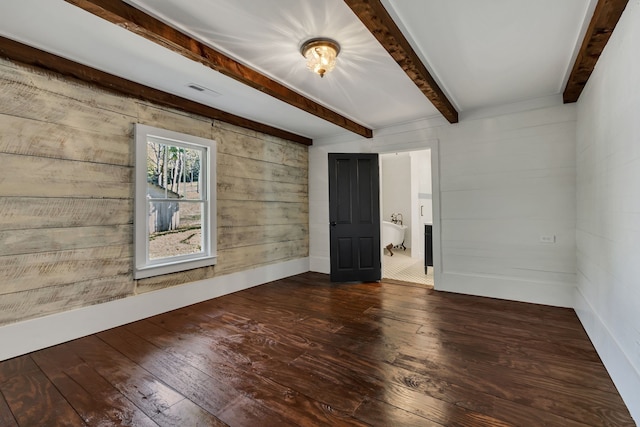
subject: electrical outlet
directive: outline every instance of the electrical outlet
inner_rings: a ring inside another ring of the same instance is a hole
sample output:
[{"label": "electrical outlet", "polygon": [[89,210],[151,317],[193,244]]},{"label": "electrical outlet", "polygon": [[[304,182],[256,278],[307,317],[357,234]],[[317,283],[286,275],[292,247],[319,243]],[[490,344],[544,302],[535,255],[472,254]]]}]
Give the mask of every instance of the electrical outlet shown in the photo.
[{"label": "electrical outlet", "polygon": [[541,243],[555,243],[556,239],[556,236],[554,235],[542,235],[539,240],[540,240]]}]

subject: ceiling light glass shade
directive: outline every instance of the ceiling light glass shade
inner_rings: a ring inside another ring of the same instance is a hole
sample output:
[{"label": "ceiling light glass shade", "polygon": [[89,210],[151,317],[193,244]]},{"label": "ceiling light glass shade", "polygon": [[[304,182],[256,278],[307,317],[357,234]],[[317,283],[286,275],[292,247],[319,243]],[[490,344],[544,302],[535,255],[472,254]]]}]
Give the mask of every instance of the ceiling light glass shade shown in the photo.
[{"label": "ceiling light glass shade", "polygon": [[336,63],[336,59],[340,51],[340,47],[337,42],[330,39],[322,38],[316,38],[307,41],[302,45],[301,50],[302,55],[307,59],[307,68],[323,77],[325,73],[332,71],[335,67]]}]

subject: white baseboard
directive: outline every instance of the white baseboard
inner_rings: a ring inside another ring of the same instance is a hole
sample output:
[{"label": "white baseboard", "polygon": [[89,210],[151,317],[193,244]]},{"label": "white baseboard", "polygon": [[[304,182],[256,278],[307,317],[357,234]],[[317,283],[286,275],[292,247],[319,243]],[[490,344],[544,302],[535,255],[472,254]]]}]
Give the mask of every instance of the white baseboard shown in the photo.
[{"label": "white baseboard", "polygon": [[576,292],[574,308],[582,324],[598,353],[604,365],[636,423],[640,426],[640,400],[637,395],[640,390],[640,374],[633,366],[614,337],[579,289]]},{"label": "white baseboard", "polygon": [[111,328],[200,302],[283,278],[309,271],[309,258],[302,258],[222,276],[142,294],[105,303],[81,308],[7,325],[0,328],[0,361],[4,360]]},{"label": "white baseboard", "polygon": [[434,282],[436,290],[467,294],[502,299],[570,308],[574,307],[575,283],[554,283],[505,278],[497,276],[482,276],[450,272],[443,272],[440,280]]},{"label": "white baseboard", "polygon": [[330,258],[326,257],[310,256],[310,271],[327,274],[330,274]]}]

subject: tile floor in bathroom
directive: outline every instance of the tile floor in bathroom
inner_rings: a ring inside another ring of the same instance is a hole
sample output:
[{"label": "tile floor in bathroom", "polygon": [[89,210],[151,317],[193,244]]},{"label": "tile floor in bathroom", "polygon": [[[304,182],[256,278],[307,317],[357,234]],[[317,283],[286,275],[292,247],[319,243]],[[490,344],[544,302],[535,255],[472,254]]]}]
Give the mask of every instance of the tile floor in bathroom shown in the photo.
[{"label": "tile floor in bathroom", "polygon": [[424,274],[424,260],[421,258],[411,258],[411,249],[409,248],[405,251],[398,249],[393,249],[394,256],[390,256],[385,249],[383,257],[383,278],[422,284],[433,287],[433,268],[429,266],[427,275]]}]

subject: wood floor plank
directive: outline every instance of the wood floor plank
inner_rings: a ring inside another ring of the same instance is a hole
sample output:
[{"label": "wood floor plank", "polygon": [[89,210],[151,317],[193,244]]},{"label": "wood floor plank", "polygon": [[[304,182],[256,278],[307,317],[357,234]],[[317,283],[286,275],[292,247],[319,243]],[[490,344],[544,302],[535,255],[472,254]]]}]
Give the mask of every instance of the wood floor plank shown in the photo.
[{"label": "wood floor plank", "polygon": [[10,409],[4,397],[0,391],[0,426],[13,427],[17,427],[18,426],[17,422]]},{"label": "wood floor plank", "polygon": [[544,386],[533,376],[507,369],[492,369],[484,365],[469,362],[464,365],[449,363],[443,358],[432,356],[418,359],[401,355],[396,359],[395,364],[428,377],[436,376],[444,381],[472,390],[488,394],[555,414],[566,419],[581,422],[588,425],[626,425],[621,423],[626,417],[618,419],[618,414],[624,414],[625,408],[619,397],[600,392],[594,393],[590,390],[556,381]]},{"label": "wood floor plank", "polygon": [[[403,346],[408,349],[404,354],[423,354],[426,358],[430,352],[446,353],[448,357],[460,363],[470,360],[511,368],[564,381],[585,387],[594,388],[611,393],[618,393],[601,362],[555,356],[551,351],[546,351],[539,346],[515,345],[504,340],[487,339],[486,334],[465,333],[437,328],[432,324],[428,327],[418,326],[419,337],[411,333],[416,324],[401,321],[382,316],[371,315],[359,318],[338,332],[342,334],[379,335],[378,341],[383,341],[388,348]],[[357,348],[361,352],[367,353],[367,343]]]},{"label": "wood floor plank", "polygon": [[450,380],[444,380],[435,375],[422,375],[413,370],[405,369],[391,364],[369,359],[356,354],[339,350],[334,353],[327,352],[316,356],[326,360],[324,363],[331,365],[337,370],[347,369],[356,373],[360,381],[377,383],[379,393],[370,395],[381,401],[398,406],[394,401],[388,401],[387,387],[403,387],[426,394],[432,397],[469,410],[473,412],[483,413],[497,420],[514,425],[558,425],[578,427],[585,425],[534,408],[494,396],[465,386],[461,386]]},{"label": "wood floor plank", "polygon": [[518,370],[563,381],[572,384],[584,387],[597,389],[610,393],[618,392],[601,362],[564,357],[552,353],[542,347],[532,347],[528,345],[516,345],[513,340],[494,340],[485,338],[481,336],[457,333],[452,331],[441,331],[434,334],[427,335],[428,339],[420,340],[423,344],[420,349],[411,349],[407,352],[412,354],[422,351],[429,351],[434,348],[438,351],[446,351],[448,355],[459,360],[464,359],[481,360],[494,365]]},{"label": "wood floor plank", "polygon": [[[342,348],[357,349],[365,342],[375,339],[363,334],[353,336],[339,333],[349,319],[337,319],[330,314],[322,318],[321,314],[306,311],[306,307],[301,307],[302,319],[293,323],[288,321],[279,321],[271,315],[264,305],[256,306],[239,306],[235,305],[228,307],[235,315],[268,324],[271,329],[282,338],[302,346],[304,352],[310,347],[330,346]],[[387,359],[393,359],[397,353],[383,346],[379,346],[370,350],[379,352],[380,357]]]},{"label": "wood floor plank", "polygon": [[[216,352],[212,352],[212,342],[196,335],[181,333],[179,341],[173,338],[174,332],[164,330],[150,322],[142,321],[125,326],[127,330],[142,337],[164,350],[183,363],[197,368],[225,386],[227,390],[236,390],[242,393],[243,397],[236,399],[215,416],[228,423],[235,425],[242,420],[243,425],[255,425],[259,420],[266,425],[299,425],[304,424],[317,425],[319,419],[326,419],[328,414],[318,410],[320,405],[316,405],[303,396],[298,396],[291,390],[257,375],[253,371],[257,371],[254,360],[261,361],[262,354],[245,348],[241,353],[222,342],[215,343]],[[355,419],[351,424],[342,421],[343,425],[356,425]],[[252,371],[244,370],[244,366],[252,366]],[[288,397],[286,403],[282,397]],[[336,425],[332,422],[326,425]],[[262,387],[255,387],[258,383]]]},{"label": "wood floor plank", "polygon": [[126,356],[157,377],[162,378],[163,382],[213,415],[219,413],[224,407],[240,397],[240,393],[217,382],[209,375],[189,365],[185,365],[179,360],[157,347],[135,335],[123,328],[119,328],[106,331],[98,334],[98,337],[113,347],[117,348]]},{"label": "wood floor plank", "polygon": [[[201,369],[211,374],[217,381],[229,383],[234,382],[235,387],[248,393],[257,377],[247,384],[244,378],[237,379],[232,374],[242,366],[251,366],[252,371],[274,383],[298,391],[303,395],[309,396],[327,404],[339,411],[350,413],[361,403],[362,396],[351,390],[337,389],[333,385],[317,382],[310,388],[309,378],[314,375],[321,380],[327,379],[313,372],[298,369],[282,359],[289,360],[291,354],[300,355],[299,351],[286,346],[270,343],[257,333],[245,332],[245,335],[236,334],[230,339],[217,343],[216,348],[221,351],[210,352],[210,342],[203,343],[204,349],[198,346],[196,337],[184,337],[183,341],[189,343],[189,348],[170,347],[173,341],[166,333],[143,322],[137,322],[126,327],[131,331],[143,335],[159,346],[163,346],[177,358],[182,354],[181,361],[196,365]],[[253,377],[253,374],[245,373],[245,376]]]},{"label": "wood floor plank", "polygon": [[424,393],[394,384],[389,384],[385,391],[385,398],[389,404],[428,419],[434,422],[445,425],[465,426],[472,427],[502,427],[513,426],[511,424],[501,421],[488,415],[468,410],[462,407],[433,397]]},{"label": "wood floor plank", "polygon": [[[301,308],[300,306],[293,308],[283,304],[271,303],[273,304],[263,304],[259,314],[261,320],[270,324],[302,324],[313,325],[314,330],[324,330],[330,332],[334,332],[343,326],[340,319],[334,319],[323,314],[319,316],[314,312]],[[232,303],[232,307],[225,312],[229,313],[240,314],[250,319],[256,319],[256,301],[241,295],[233,295]],[[218,306],[222,307],[223,302],[217,302]]]},{"label": "wood floor plank", "polygon": [[569,349],[575,349],[576,356],[587,352],[593,361],[595,357],[592,345],[585,336],[573,334],[562,331],[562,333],[546,332],[541,328],[533,326],[527,327],[521,324],[514,326],[514,322],[500,323],[486,317],[455,312],[444,315],[421,309],[404,308],[400,310],[390,309],[383,309],[372,307],[366,311],[366,314],[392,318],[398,320],[426,325],[425,328],[432,325],[443,326],[450,330],[454,328],[459,331],[477,335],[492,335],[496,337],[514,338],[524,343],[531,342],[543,343],[562,346]]},{"label": "wood floor plank", "polygon": [[229,427],[228,425],[219,419],[203,409],[191,401],[185,398],[159,413],[153,419],[158,425],[167,427],[186,426]]},{"label": "wood floor plank", "polygon": [[553,426],[570,427],[635,425],[573,310],[440,292],[407,283],[331,283],[326,274],[306,273],[197,304],[0,363],[0,425],[33,425],[43,419],[51,425],[78,425],[99,423],[118,424],[118,419],[139,425],[284,426]]},{"label": "wood floor plank", "polygon": [[394,426],[410,426],[433,427],[443,427],[444,425],[416,414],[375,399],[367,398],[360,406],[357,410],[355,416],[371,425]]},{"label": "wood floor plank", "polygon": [[68,351],[64,346],[55,346],[35,353],[31,356],[57,389],[73,407],[88,425],[95,425],[127,426],[131,425],[152,427],[158,425],[146,415],[96,372],[79,358]]},{"label": "wood floor plank", "polygon": [[[34,364],[29,356],[22,356],[19,363],[27,368],[22,372],[16,372],[8,379],[0,384],[0,389],[19,426],[38,426],[42,425],[69,426],[82,426],[86,425],[80,416],[42,372],[38,369],[33,369]],[[16,359],[9,363],[15,366]]]},{"label": "wood floor plank", "polygon": [[[197,332],[184,333],[187,328],[178,328],[174,333],[179,333],[181,338],[177,344],[171,338],[172,332],[157,326],[180,326],[170,322],[161,322],[141,321],[128,325],[127,329],[151,342],[184,362],[197,366],[208,372],[215,372],[219,375],[216,379],[227,384],[248,396],[254,401],[281,415],[282,418],[290,421],[297,425],[306,425],[357,426],[362,425],[347,413],[309,397],[260,374],[264,370],[268,370],[273,367],[265,362],[265,358],[281,361],[291,359],[290,353],[298,355],[302,351],[279,344],[268,337],[258,328],[237,328],[235,334],[218,337],[218,341],[203,337]],[[264,412],[255,406],[253,402],[243,401],[246,408]],[[190,312],[188,316],[181,316],[183,321],[187,318],[201,320]],[[212,344],[217,351],[211,352]],[[226,408],[223,413],[229,413],[230,409]],[[218,316],[223,322],[225,316]],[[224,414],[219,414],[220,418],[224,419]],[[233,406],[238,407],[237,401]]]},{"label": "wood floor plank", "polygon": [[218,416],[228,424],[236,426],[257,426],[261,425],[268,426],[284,426],[297,427],[297,424],[285,417],[270,410],[263,405],[248,397],[242,397],[226,408]]},{"label": "wood floor plank", "polygon": [[0,364],[0,384],[1,384],[7,381],[11,378],[18,375],[27,375],[33,372],[38,372],[39,370],[38,366],[33,361],[29,355],[24,355],[4,361]]},{"label": "wood floor plank", "polygon": [[152,418],[167,410],[177,403],[184,399],[184,396],[167,386],[146,370],[95,336],[89,336],[65,344],[65,348],[68,352],[76,354],[80,358],[121,393],[138,407],[146,414]]}]

